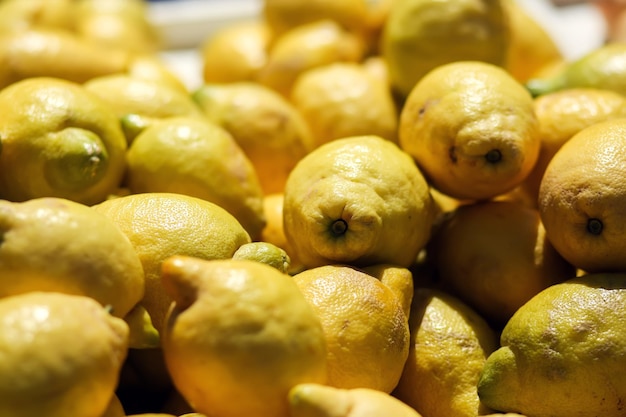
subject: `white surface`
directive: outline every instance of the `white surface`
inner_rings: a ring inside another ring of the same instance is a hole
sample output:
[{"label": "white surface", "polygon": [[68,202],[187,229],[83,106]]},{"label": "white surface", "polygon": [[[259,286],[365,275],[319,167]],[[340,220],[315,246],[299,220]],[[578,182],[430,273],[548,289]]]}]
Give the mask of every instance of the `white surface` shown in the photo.
[{"label": "white surface", "polygon": [[[191,91],[202,84],[201,68],[202,63],[197,51],[200,44],[219,28],[237,21],[254,18],[259,15],[263,0],[173,0],[155,2],[150,4],[150,15],[152,20],[164,36],[169,49],[162,54],[165,61],[184,82]],[[552,36],[566,58],[570,60],[576,59],[600,45],[605,41],[606,28],[602,15],[590,2],[558,7],[554,5],[548,0],[517,0],[546,30]]]}]

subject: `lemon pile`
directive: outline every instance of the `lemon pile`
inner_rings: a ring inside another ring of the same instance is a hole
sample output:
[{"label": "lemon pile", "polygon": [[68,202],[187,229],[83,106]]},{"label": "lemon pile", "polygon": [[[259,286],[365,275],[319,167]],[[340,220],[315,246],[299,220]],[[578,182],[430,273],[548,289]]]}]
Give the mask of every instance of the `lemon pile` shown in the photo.
[{"label": "lemon pile", "polygon": [[220,28],[197,45],[202,85],[192,91],[162,60],[160,35],[148,18],[148,4],[141,0],[0,0],[0,416],[14,417],[623,417],[626,413],[626,121],[624,44],[611,41],[575,61],[566,60],[546,29],[514,0],[262,0],[260,16]]}]

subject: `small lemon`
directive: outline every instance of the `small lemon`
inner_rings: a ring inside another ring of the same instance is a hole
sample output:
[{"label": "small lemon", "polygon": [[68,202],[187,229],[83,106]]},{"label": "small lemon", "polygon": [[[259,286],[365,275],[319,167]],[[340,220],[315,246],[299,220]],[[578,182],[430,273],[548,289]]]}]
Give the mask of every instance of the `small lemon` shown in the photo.
[{"label": "small lemon", "polygon": [[288,417],[288,392],[295,384],[309,382],[324,383],[326,379],[326,345],[322,326],[318,318],[290,276],[262,263],[248,260],[201,260],[196,258],[176,256],[163,262],[163,282],[174,303],[170,310],[162,338],[166,363],[177,388],[197,412],[225,417],[247,415],[281,417]]},{"label": "small lemon", "polygon": [[453,293],[477,311],[495,326],[503,326],[519,307],[544,288],[575,276],[575,267],[565,260],[552,246],[541,221],[538,210],[513,201],[491,201],[482,203],[464,204],[448,214],[438,227],[428,246],[428,253],[435,267],[440,285],[449,292]]},{"label": "small lemon", "polygon": [[622,416],[626,390],[625,367],[626,345],[622,336],[626,330],[625,325],[626,276],[622,273],[608,274],[597,274],[584,275],[550,287],[539,293],[517,311],[502,332],[499,348],[488,357],[478,383],[478,392],[482,402],[494,410],[524,414],[530,416],[545,417]]},{"label": "small lemon", "polygon": [[[408,318],[404,312],[404,298],[397,297],[397,293],[376,277],[358,269],[342,265],[328,265],[305,270],[293,276],[294,281],[321,321],[324,330],[328,352],[328,385],[339,388],[368,388],[390,393],[396,385],[400,377],[409,352],[409,337]],[[406,286],[407,293],[412,296],[412,286]]]},{"label": "small lemon", "polygon": [[484,413],[486,409],[480,402],[476,388],[479,377],[488,355],[498,347],[498,336],[481,315],[458,298],[438,289],[416,288],[413,295],[409,320],[411,339],[409,354],[399,382],[392,394],[425,416],[458,417],[475,417]]},{"label": "small lemon", "polygon": [[144,274],[140,259],[129,239],[111,220],[90,207],[68,200],[56,198],[41,198],[19,203],[0,201],[0,233],[2,240],[0,253],[0,297],[6,297],[32,291],[50,291],[89,296],[106,306],[111,306],[113,316],[124,317],[140,301],[144,293]]},{"label": "small lemon", "polygon": [[127,145],[122,131],[112,109],[102,100],[88,91],[82,85],[56,78],[36,77],[17,82],[0,91],[0,197],[10,200],[19,201],[41,197],[60,197],[86,204],[94,204],[102,201],[119,187],[124,173]]},{"label": "small lemon", "polygon": [[303,116],[292,103],[268,87],[254,82],[235,82],[218,84],[204,84],[193,93],[193,97],[208,119],[229,132],[254,166],[262,188],[265,194],[283,192],[287,177],[297,162],[314,148],[314,139],[310,128]]},{"label": "small lemon", "polygon": [[250,237],[241,224],[223,208],[206,200],[186,195],[171,193],[141,193],[110,199],[92,208],[115,223],[131,242],[142,263],[145,276],[145,293],[140,304],[147,310],[153,325],[158,331],[162,330],[166,314],[172,301],[163,288],[161,281],[161,265],[164,260],[173,255],[185,255],[205,259],[224,259],[232,257],[239,247],[250,242]]},{"label": "small lemon", "polygon": [[123,321],[110,315],[103,306],[89,297],[51,292],[34,292],[3,298],[0,302],[0,349],[2,356],[0,363],[0,415],[15,417],[30,417],[35,416],[58,417],[76,416],[87,417],[100,417],[108,407],[117,385],[119,372],[127,353],[128,328]]},{"label": "small lemon", "polygon": [[200,48],[200,54],[202,66],[202,78],[205,83],[223,83],[247,81],[252,81],[256,79],[258,72],[267,64],[267,53],[271,35],[266,23],[263,19],[235,22],[217,29],[214,33],[205,39]]},{"label": "small lemon", "polygon": [[292,87],[298,76],[306,70],[337,62],[358,62],[364,57],[364,46],[360,38],[332,20],[322,20],[295,27],[276,39],[269,50],[266,65],[258,72],[257,81],[273,89],[286,97],[290,96]]},{"label": "small lemon", "polygon": [[363,135],[375,135],[397,143],[398,111],[388,86],[370,74],[362,64],[341,62],[327,65],[303,72],[292,87],[291,100],[307,122],[312,131],[316,147],[329,141],[345,137]]},{"label": "small lemon", "polygon": [[547,237],[558,252],[573,265],[588,272],[603,271],[620,271],[626,269],[626,260],[623,255],[624,251],[625,214],[622,202],[626,199],[626,188],[624,184],[624,178],[626,174],[626,118],[616,118],[592,124],[583,129],[571,138],[555,153],[545,171],[539,188],[538,207]]},{"label": "small lemon", "polygon": [[529,174],[538,158],[540,141],[537,117],[534,112],[533,99],[523,85],[502,68],[488,63],[475,61],[458,61],[437,67],[424,76],[413,88],[400,114],[399,141],[401,148],[414,157],[417,163],[431,182],[432,186],[445,194],[458,199],[488,199],[511,190],[521,183]]},{"label": "small lemon", "polygon": [[434,206],[426,180],[411,158],[395,144],[378,136],[355,136],[335,140],[318,147],[299,162],[289,175],[284,193],[284,231],[298,259],[307,267],[336,263],[344,263],[361,266],[383,263],[390,263],[405,267],[411,264],[429,239],[434,219]]},{"label": "small lemon", "polygon": [[290,259],[286,252],[281,248],[268,242],[252,242],[241,245],[235,252],[232,257],[234,259],[245,259],[260,262],[276,268],[281,272],[286,273],[290,270]]},{"label": "small lemon", "polygon": [[257,240],[265,224],[263,209],[263,194],[256,170],[241,148],[230,133],[218,125],[205,119],[188,116],[180,116],[162,119],[143,130],[133,141],[127,153],[127,185],[131,193],[164,192],[183,194],[207,200],[220,206],[233,215],[248,232],[252,240]]},{"label": "small lemon", "polygon": [[389,394],[377,390],[365,388],[342,389],[320,384],[307,383],[294,386],[289,392],[290,410],[290,417],[366,417],[381,416],[408,417],[422,417],[418,412]]},{"label": "small lemon", "polygon": [[506,63],[510,38],[509,21],[505,4],[500,0],[453,0],[449,1],[429,0],[402,0],[393,2],[383,30],[381,42],[381,53],[387,63],[392,87],[399,96],[406,98],[419,80],[434,68],[457,61],[480,61],[503,67]]}]

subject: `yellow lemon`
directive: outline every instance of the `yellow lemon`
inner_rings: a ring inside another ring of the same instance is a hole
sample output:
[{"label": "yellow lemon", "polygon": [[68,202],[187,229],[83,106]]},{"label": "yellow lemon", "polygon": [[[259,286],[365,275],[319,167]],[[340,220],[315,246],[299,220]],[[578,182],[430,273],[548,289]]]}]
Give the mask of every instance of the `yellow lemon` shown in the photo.
[{"label": "yellow lemon", "polygon": [[92,208],[114,222],[131,242],[142,263],[145,276],[145,294],[140,304],[148,311],[155,329],[162,331],[166,314],[172,301],[161,284],[161,266],[164,260],[173,255],[185,255],[205,259],[224,259],[232,257],[239,247],[250,242],[250,237],[241,224],[229,213],[218,205],[202,199],[185,195],[172,193],[141,193],[110,199]]},{"label": "yellow lemon", "polygon": [[409,321],[411,336],[410,350],[407,361],[398,384],[394,390],[393,395],[425,416],[458,417],[476,417],[488,410],[480,403],[476,386],[487,357],[498,347],[498,335],[480,314],[456,297],[438,289],[416,288],[413,296]]},{"label": "yellow lemon", "polygon": [[626,141],[626,118],[617,118],[593,124],[583,129],[567,141],[555,154],[546,169],[540,185],[538,207],[548,238],[558,252],[573,265],[588,272],[597,271],[619,271],[626,269],[626,261],[623,256],[624,246],[623,236],[626,231],[623,219],[625,215],[622,202],[626,199],[626,188],[624,184]]},{"label": "yellow lemon", "polygon": [[388,65],[391,84],[399,96],[406,97],[421,78],[435,68],[452,62],[469,60],[485,62],[499,66],[505,66],[507,58],[510,34],[509,22],[504,2],[499,0],[455,0],[443,2],[438,0],[402,0],[393,3],[383,30],[381,42],[381,53]]},{"label": "yellow lemon", "polygon": [[414,409],[388,394],[374,389],[364,388],[342,389],[320,384],[307,383],[294,386],[289,392],[290,410],[290,417],[364,417],[393,415],[395,417],[422,417]]},{"label": "yellow lemon", "polygon": [[125,73],[133,77],[145,80],[153,81],[170,86],[184,93],[188,93],[187,87],[183,80],[161,56],[157,55],[139,55],[132,58]]},{"label": "yellow lemon", "polygon": [[471,61],[459,61],[439,66],[432,70],[417,83],[408,97],[400,115],[399,139],[400,147],[413,156],[434,187],[445,194],[460,199],[488,199],[511,190],[522,182],[529,174],[537,160],[540,146],[538,123],[534,110],[532,98],[524,86],[503,69],[497,66],[483,62]]},{"label": "yellow lemon", "polygon": [[364,57],[364,47],[361,39],[332,20],[321,20],[295,27],[276,39],[268,52],[267,62],[259,72],[257,77],[257,81],[273,89],[286,97],[290,96],[293,85],[300,74],[307,70],[337,62],[358,62]]},{"label": "yellow lemon", "polygon": [[50,291],[89,296],[104,306],[111,305],[113,316],[124,317],[137,304],[144,294],[144,275],[140,260],[131,243],[113,221],[89,207],[69,200],[54,198],[41,198],[19,203],[0,201],[0,233],[3,237],[0,249],[0,297],[6,297],[32,291]]},{"label": "yellow lemon", "polygon": [[112,74],[126,71],[132,56],[126,50],[114,49],[95,44],[69,31],[55,28],[32,28],[28,30],[0,34],[0,89],[18,81],[35,77],[51,77],[81,83],[98,76]]},{"label": "yellow lemon", "polygon": [[[398,382],[409,352],[409,336],[408,319],[403,310],[403,299],[398,297],[394,291],[379,279],[363,271],[352,267],[340,265],[328,265],[308,269],[293,276],[294,281],[321,321],[324,331],[328,352],[328,385],[339,388],[368,388],[382,391],[387,393],[391,392]],[[412,295],[413,288],[409,285],[407,294]]]},{"label": "yellow lemon", "polygon": [[122,122],[126,138],[129,143],[146,127],[156,120],[169,117],[186,116],[194,116],[201,117],[202,113],[190,95],[171,85],[156,80],[143,78],[129,74],[115,74],[93,78],[83,84],[85,89],[96,95],[110,106],[114,111],[116,115]]},{"label": "yellow lemon", "polygon": [[626,97],[613,91],[594,88],[570,88],[545,94],[535,99],[535,113],[539,121],[540,151],[538,159],[529,175],[519,187],[536,208],[540,184],[547,165],[560,147],[583,128],[604,120],[622,117],[626,117]]},{"label": "yellow lemon", "polygon": [[398,111],[388,86],[373,76],[360,63],[334,63],[306,71],[300,75],[292,87],[291,100],[303,116],[312,130],[316,147],[339,138],[362,135],[375,135],[397,143]]},{"label": "yellow lemon", "polygon": [[435,265],[440,284],[450,292],[455,294],[493,324],[499,326],[504,325],[517,309],[537,293],[547,287],[575,276],[575,268],[561,256],[550,243],[540,219],[539,211],[516,202],[508,201],[487,202],[461,205],[446,217],[429,243],[428,252]]},{"label": "yellow lemon", "polygon": [[190,116],[181,116],[162,119],[143,130],[134,140],[127,153],[127,184],[131,193],[164,192],[183,194],[207,200],[220,206],[233,215],[248,232],[252,240],[257,240],[265,224],[263,209],[263,194],[257,173],[249,159],[228,131],[213,122]]},{"label": "yellow lemon", "polygon": [[45,77],[28,79],[13,84],[0,92],[0,142],[2,149],[0,156],[0,197],[10,200],[19,201],[41,197],[60,197],[86,204],[94,204],[102,201],[119,187],[124,173],[127,144],[114,112],[107,104],[78,84],[68,81]]},{"label": "yellow lemon", "polygon": [[626,348],[623,336],[626,322],[623,305],[626,299],[626,277],[623,273],[607,274],[598,273],[582,276],[550,287],[539,293],[517,311],[502,331],[500,347],[488,357],[478,383],[478,392],[482,402],[494,410],[524,414],[530,416],[545,417],[622,416],[624,400],[626,396],[625,360]]},{"label": "yellow lemon", "polygon": [[3,353],[0,362],[0,414],[4,416],[21,417],[43,416],[50,417],[80,416],[85,417],[101,417],[109,405],[118,381],[119,372],[127,352],[128,329],[123,321],[110,315],[104,307],[89,297],[51,292],[40,292],[36,291],[1,299],[0,304],[0,348]]},{"label": "yellow lemon", "polygon": [[281,272],[286,273],[290,270],[290,260],[285,250],[269,242],[251,242],[242,245],[236,250],[232,257],[233,259],[257,261],[273,267],[277,269]]},{"label": "yellow lemon", "polygon": [[270,88],[254,82],[235,82],[218,84],[206,84],[194,91],[193,96],[206,117],[229,132],[254,166],[261,186],[265,194],[282,192],[288,175],[299,160],[314,148],[314,139],[309,125],[293,104]]},{"label": "yellow lemon", "polygon": [[326,379],[326,347],[323,329],[319,319],[290,276],[262,263],[248,260],[201,260],[196,258],[176,256],[163,262],[163,283],[174,300],[162,338],[166,362],[175,385],[196,412],[226,417],[247,415],[281,417],[288,417],[288,392],[295,384],[309,382],[324,383]]},{"label": "yellow lemon", "polygon": [[302,159],[289,175],[284,193],[284,231],[298,258],[307,268],[335,263],[345,263],[360,266],[389,263],[405,267],[413,263],[419,252],[429,239],[434,218],[434,206],[426,180],[409,155],[402,151],[396,144],[377,136],[356,136],[334,140],[317,148]]},{"label": "yellow lemon", "polygon": [[74,0],[32,0],[28,1],[18,0],[3,0],[0,4],[0,32],[24,31],[33,28],[44,28],[72,30],[73,26],[74,10]]},{"label": "yellow lemon", "polygon": [[271,35],[266,23],[262,19],[235,22],[217,29],[212,35],[204,39],[200,47],[200,54],[202,70],[202,78],[205,83],[224,83],[256,80],[257,73],[266,65],[268,48]]},{"label": "yellow lemon", "polygon": [[510,43],[508,47],[508,57],[504,68],[520,82],[525,82],[547,67],[564,62],[566,60],[555,39],[537,19],[516,0],[505,0],[504,4],[507,10],[510,28]]}]

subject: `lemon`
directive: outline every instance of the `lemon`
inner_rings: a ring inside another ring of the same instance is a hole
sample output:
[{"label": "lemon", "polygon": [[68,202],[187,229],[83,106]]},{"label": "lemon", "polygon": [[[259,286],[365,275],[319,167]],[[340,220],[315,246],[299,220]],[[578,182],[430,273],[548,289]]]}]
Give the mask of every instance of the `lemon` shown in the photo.
[{"label": "lemon", "polygon": [[424,76],[413,88],[400,114],[399,141],[401,148],[412,155],[434,188],[454,198],[476,200],[491,198],[515,188],[527,177],[537,160],[540,146],[539,128],[533,105],[533,99],[523,85],[502,68],[488,63],[475,61],[459,61],[437,67]]},{"label": "lemon", "polygon": [[296,256],[307,268],[335,263],[345,263],[360,266],[389,263],[405,267],[411,264],[429,239],[434,218],[434,206],[426,180],[409,155],[402,151],[396,144],[377,136],[355,136],[335,140],[316,148],[299,162],[289,175],[285,189],[283,210],[285,235],[292,246]]},{"label": "lemon", "polygon": [[400,0],[393,3],[383,30],[381,42],[381,53],[387,63],[392,87],[399,96],[406,98],[417,82],[434,68],[456,61],[480,61],[503,67],[507,62],[510,33],[509,21],[505,4],[499,0],[455,0],[442,2],[437,0]]},{"label": "lemon", "polygon": [[291,100],[307,122],[311,128],[316,146],[344,137],[363,135],[375,135],[397,143],[398,111],[388,86],[370,74],[362,64],[341,62],[327,65],[309,70],[301,74],[292,87]]},{"label": "lemon", "polygon": [[0,4],[0,32],[4,32],[23,31],[32,28],[43,28],[72,30],[74,13],[73,12],[74,0],[32,0],[28,1],[18,0],[3,0]]},{"label": "lemon", "polygon": [[626,277],[623,273],[607,274],[598,274],[585,275],[550,287],[538,294],[516,312],[502,332],[501,347],[488,357],[478,384],[478,392],[482,402],[493,409],[503,412],[516,412],[536,417],[619,416],[623,415],[623,405],[626,392],[626,382],[623,371],[626,348],[622,335],[624,331],[624,307]]},{"label": "lemon", "polygon": [[544,77],[534,77],[528,80],[525,85],[533,95],[537,96],[567,88],[582,87],[589,87],[610,90],[622,94],[626,94],[625,82],[626,78],[626,43],[620,42],[609,42],[593,49],[577,59],[568,62],[552,75]]},{"label": "lemon", "polygon": [[422,417],[415,410],[388,394],[377,390],[365,388],[342,389],[320,384],[307,383],[294,386],[289,392],[290,410],[290,417],[363,417],[392,415],[396,417]]},{"label": "lemon", "polygon": [[410,350],[405,366],[398,384],[394,390],[393,395],[425,416],[464,416],[473,417],[484,414],[487,410],[479,401],[476,386],[487,357],[498,347],[498,336],[481,315],[458,298],[438,289],[416,288],[413,296],[409,321],[411,336]]},{"label": "lemon", "polygon": [[546,169],[540,185],[538,207],[548,238],[559,253],[573,265],[588,272],[625,270],[626,264],[623,256],[624,214],[622,202],[626,197],[626,189],[623,184],[625,172],[624,156],[626,151],[626,118],[616,118],[596,123],[583,129],[567,141],[554,155]]},{"label": "lemon", "polygon": [[0,299],[0,349],[2,353],[0,364],[0,415],[18,417],[44,416],[51,417],[71,416],[100,417],[109,405],[118,381],[118,374],[127,353],[128,328],[123,321],[110,315],[103,306],[89,297],[51,292],[33,292]]},{"label": "lemon", "polygon": [[241,224],[223,208],[206,200],[186,195],[171,193],[140,193],[111,199],[92,207],[118,226],[131,242],[142,263],[145,276],[145,294],[140,304],[147,310],[155,328],[161,332],[167,311],[172,301],[163,288],[161,281],[161,265],[164,260],[173,255],[185,255],[205,259],[224,259],[232,257],[239,247],[250,242],[250,237]]},{"label": "lemon", "polygon": [[269,29],[265,21],[257,19],[235,22],[217,29],[203,41],[200,47],[200,54],[202,70],[202,80],[206,83],[223,83],[247,81],[255,80],[259,71],[266,65],[268,47],[271,37]]},{"label": "lemon", "polygon": [[159,119],[170,117],[185,116],[202,116],[200,109],[189,95],[178,88],[155,79],[142,78],[128,74],[114,74],[94,78],[83,84],[86,89],[107,103],[114,111],[117,117],[122,120],[122,125],[125,130],[126,139],[130,143],[146,126]]},{"label": "lemon", "polygon": [[252,240],[257,240],[265,224],[263,209],[263,192],[254,166],[230,133],[218,125],[205,119],[189,116],[180,116],[162,119],[143,130],[134,140],[127,153],[127,185],[131,193],[167,192],[187,195],[207,200],[220,206],[233,215],[249,234]]},{"label": "lemon", "polygon": [[258,72],[257,81],[271,88],[286,97],[290,96],[292,87],[298,76],[306,70],[337,62],[358,62],[364,57],[364,46],[362,40],[356,35],[350,32],[335,21],[326,19],[295,27],[274,40],[268,52],[267,61],[263,68]]},{"label": "lemon", "polygon": [[31,29],[2,34],[0,36],[0,89],[18,81],[35,77],[49,77],[58,78],[78,83],[82,83],[94,77],[126,71],[132,56],[125,50],[113,49],[94,44],[72,32],[56,28],[31,28]]},{"label": "lemon", "polygon": [[560,147],[583,128],[601,121],[626,116],[626,97],[613,91],[594,88],[584,88],[570,88],[545,94],[535,99],[535,110],[539,123],[541,145],[538,159],[529,175],[520,186],[536,208],[540,184],[546,168],[549,162]]},{"label": "lemon", "polygon": [[161,84],[167,85],[184,93],[188,93],[188,89],[183,80],[161,56],[157,55],[139,55],[132,58],[125,73],[133,77],[144,80],[155,81]]},{"label": "lemon", "polygon": [[281,272],[286,273],[290,270],[290,260],[285,250],[269,242],[251,242],[242,245],[236,250],[232,257],[234,259],[245,259],[260,262],[276,268]]},{"label": "lemon", "polygon": [[234,82],[218,84],[206,84],[197,89],[192,95],[207,118],[228,131],[242,149],[254,167],[264,193],[269,194],[283,191],[287,177],[297,162],[314,148],[314,139],[309,125],[292,103],[270,88],[256,82]]},{"label": "lemon", "polygon": [[567,61],[555,40],[547,28],[522,6],[518,0],[507,0],[503,3],[507,9],[507,15],[509,19],[510,31],[510,37],[507,60],[504,68],[516,79],[521,82],[526,82],[547,67]]},{"label": "lemon", "polygon": [[[379,279],[361,270],[341,265],[328,265],[305,270],[293,276],[294,281],[321,321],[324,330],[328,352],[328,385],[339,388],[369,388],[390,393],[398,382],[409,352],[409,336],[408,319],[404,311],[404,299]],[[406,289],[408,294],[412,295],[412,286],[408,285]]]},{"label": "lemon", "polygon": [[0,201],[0,229],[3,239],[0,248],[0,297],[6,297],[32,291],[50,291],[89,296],[106,306],[111,306],[113,315],[123,317],[137,304],[144,294],[144,275],[140,260],[127,236],[111,220],[87,206],[68,200],[56,198],[39,198],[20,203]]},{"label": "lemon", "polygon": [[45,77],[19,81],[0,91],[0,142],[2,150],[0,154],[0,197],[8,200],[21,201],[41,197],[60,197],[86,204],[94,204],[103,200],[117,189],[122,180],[125,167],[126,142],[112,109],[105,103],[79,85],[69,81]]},{"label": "lemon", "polygon": [[519,307],[544,288],[575,276],[576,268],[564,259],[551,244],[541,221],[539,211],[516,202],[508,201],[493,201],[481,203],[464,204],[448,214],[439,226],[428,247],[429,256],[434,263],[440,283],[446,290],[455,294],[477,311],[491,323],[498,327],[503,326]]},{"label": "lemon", "polygon": [[174,300],[162,338],[166,362],[175,385],[196,412],[226,417],[246,415],[288,417],[288,392],[295,384],[309,382],[324,383],[326,379],[326,346],[323,330],[318,318],[290,276],[262,263],[248,260],[204,260],[188,257],[176,256],[164,261],[162,279],[167,291]]}]

